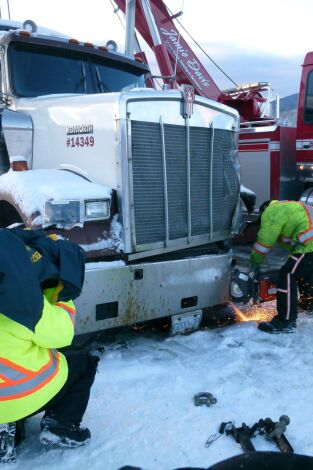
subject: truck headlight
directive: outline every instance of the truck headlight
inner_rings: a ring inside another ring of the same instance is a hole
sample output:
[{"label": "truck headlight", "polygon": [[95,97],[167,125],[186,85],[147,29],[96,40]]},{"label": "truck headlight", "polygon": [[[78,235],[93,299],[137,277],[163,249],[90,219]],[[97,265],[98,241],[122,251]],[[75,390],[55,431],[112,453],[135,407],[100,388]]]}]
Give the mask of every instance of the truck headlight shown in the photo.
[{"label": "truck headlight", "polygon": [[110,205],[111,201],[108,199],[103,200],[87,201],[85,203],[85,220],[93,220],[108,219],[110,216]]}]

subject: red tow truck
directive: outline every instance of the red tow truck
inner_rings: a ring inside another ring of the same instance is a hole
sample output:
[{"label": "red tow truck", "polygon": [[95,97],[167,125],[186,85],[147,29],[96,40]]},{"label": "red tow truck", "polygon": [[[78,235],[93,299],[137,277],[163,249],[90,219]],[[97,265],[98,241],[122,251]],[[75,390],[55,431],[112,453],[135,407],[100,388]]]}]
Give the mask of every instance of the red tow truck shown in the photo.
[{"label": "red tow truck", "polygon": [[[313,123],[313,51],[307,54],[304,61],[300,89],[297,122],[296,128],[279,125],[279,98],[268,82],[257,82],[221,91],[217,85],[176,26],[174,22],[180,14],[172,14],[162,0],[153,0],[149,2],[136,0],[136,29],[154,52],[165,86],[174,89],[183,84],[192,85],[196,94],[220,102],[236,109],[240,114],[239,154],[241,178],[241,184],[256,193],[256,208],[267,199],[301,199],[313,203]],[[129,0],[114,0],[119,8],[125,12]],[[145,55],[140,51],[137,55],[146,61]]]}]

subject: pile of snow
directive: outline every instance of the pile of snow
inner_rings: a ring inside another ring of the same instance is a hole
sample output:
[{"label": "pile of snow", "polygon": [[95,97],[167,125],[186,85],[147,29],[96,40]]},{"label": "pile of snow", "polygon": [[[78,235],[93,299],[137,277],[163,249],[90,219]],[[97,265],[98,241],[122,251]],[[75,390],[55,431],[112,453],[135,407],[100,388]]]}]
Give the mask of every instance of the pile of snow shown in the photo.
[{"label": "pile of snow", "polygon": [[[137,333],[121,336],[105,344],[84,422],[92,431],[92,440],[86,447],[74,450],[53,449],[48,452],[38,443],[40,416],[28,420],[26,441],[18,450],[18,460],[14,470],[67,469],[87,468],[94,470],[116,470],[127,464],[141,467],[146,470],[168,470],[180,467],[207,467],[217,462],[242,452],[241,448],[231,437],[224,435],[206,449],[205,443],[209,436],[216,433],[222,421],[234,421],[238,427],[244,422],[250,425],[262,418],[269,417],[277,421],[282,414],[289,415],[291,422],[285,433],[298,454],[313,455],[312,391],[313,387],[312,362],[313,358],[313,317],[303,314],[299,318],[297,332],[290,334],[270,335],[259,331],[254,322],[240,323],[222,329],[199,331],[187,336],[167,337],[149,336]],[[194,407],[193,395],[202,391],[211,392],[217,399],[216,405]],[[275,445],[258,436],[253,440],[257,450],[276,450]]]},{"label": "pile of snow", "polygon": [[118,219],[118,214],[115,214],[112,221],[110,232],[107,236],[107,238],[99,239],[97,242],[88,244],[83,244],[79,245],[87,252],[92,251],[111,249],[120,252],[124,250],[124,244],[122,238],[123,233],[122,232],[122,226]]},{"label": "pile of snow", "polygon": [[23,213],[29,218],[33,218],[35,214],[39,214],[33,221],[34,225],[44,225],[44,221],[45,202],[48,201],[105,199],[111,199],[111,189],[99,184],[91,182],[69,171],[59,170],[44,169],[42,170],[16,171],[11,170],[0,176],[1,193],[10,194]]}]

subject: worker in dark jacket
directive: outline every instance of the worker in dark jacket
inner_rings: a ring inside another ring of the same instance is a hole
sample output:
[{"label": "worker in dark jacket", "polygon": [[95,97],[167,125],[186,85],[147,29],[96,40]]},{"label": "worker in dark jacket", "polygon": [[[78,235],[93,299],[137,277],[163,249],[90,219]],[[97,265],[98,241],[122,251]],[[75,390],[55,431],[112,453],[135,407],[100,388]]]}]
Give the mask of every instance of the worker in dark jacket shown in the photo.
[{"label": "worker in dark jacket", "polygon": [[41,424],[40,441],[44,444],[51,444],[67,447],[77,447],[87,442],[90,437],[90,431],[80,425],[88,403],[91,387],[94,380],[98,359],[85,352],[69,352],[62,354],[56,349],[71,345],[73,339],[76,310],[71,297],[77,297],[82,289],[84,277],[84,255],[79,246],[63,240],[53,241],[44,236],[41,232],[1,229],[0,234],[0,264],[1,268],[0,287],[0,460],[7,461],[14,460],[14,435],[16,428],[15,423],[31,415],[45,411]]},{"label": "worker in dark jacket", "polygon": [[257,241],[253,244],[250,261],[252,266],[256,269],[260,266],[273,246],[277,242],[290,252],[288,259],[281,269],[277,289],[277,315],[269,322],[262,322],[258,325],[260,330],[267,332],[289,331],[296,327],[297,311],[297,298],[298,294],[297,283],[311,283],[310,279],[313,273],[313,207],[299,201],[274,201],[265,203],[260,219],[260,228],[257,235]]}]

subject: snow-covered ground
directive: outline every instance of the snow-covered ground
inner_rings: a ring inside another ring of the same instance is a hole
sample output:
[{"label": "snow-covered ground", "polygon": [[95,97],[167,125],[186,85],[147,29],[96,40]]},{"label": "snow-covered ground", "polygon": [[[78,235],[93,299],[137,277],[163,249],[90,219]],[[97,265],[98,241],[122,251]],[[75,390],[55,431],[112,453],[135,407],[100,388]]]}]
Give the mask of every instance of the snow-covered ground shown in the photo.
[{"label": "snow-covered ground", "polygon": [[[299,318],[297,331],[291,334],[270,335],[259,331],[255,322],[243,322],[219,329],[199,331],[189,335],[172,337],[136,333],[117,336],[105,344],[84,423],[92,430],[92,440],[85,448],[71,450],[45,450],[38,442],[40,416],[29,419],[27,426],[27,439],[18,450],[18,460],[13,470],[66,469],[87,469],[116,470],[127,464],[141,467],[146,470],[168,470],[180,467],[206,467],[241,452],[239,445],[230,437],[224,435],[206,449],[205,443],[209,436],[216,433],[222,421],[234,421],[238,427],[243,422],[251,425],[261,418],[271,417],[275,421],[283,414],[289,415],[291,421],[286,434],[297,453],[313,455],[313,405],[312,401],[313,381],[313,317],[302,313]],[[193,395],[202,391],[211,392],[217,399],[216,405],[195,407]],[[259,436],[254,439],[256,450],[275,450],[275,446]],[[13,469],[7,464],[2,467]]]}]

